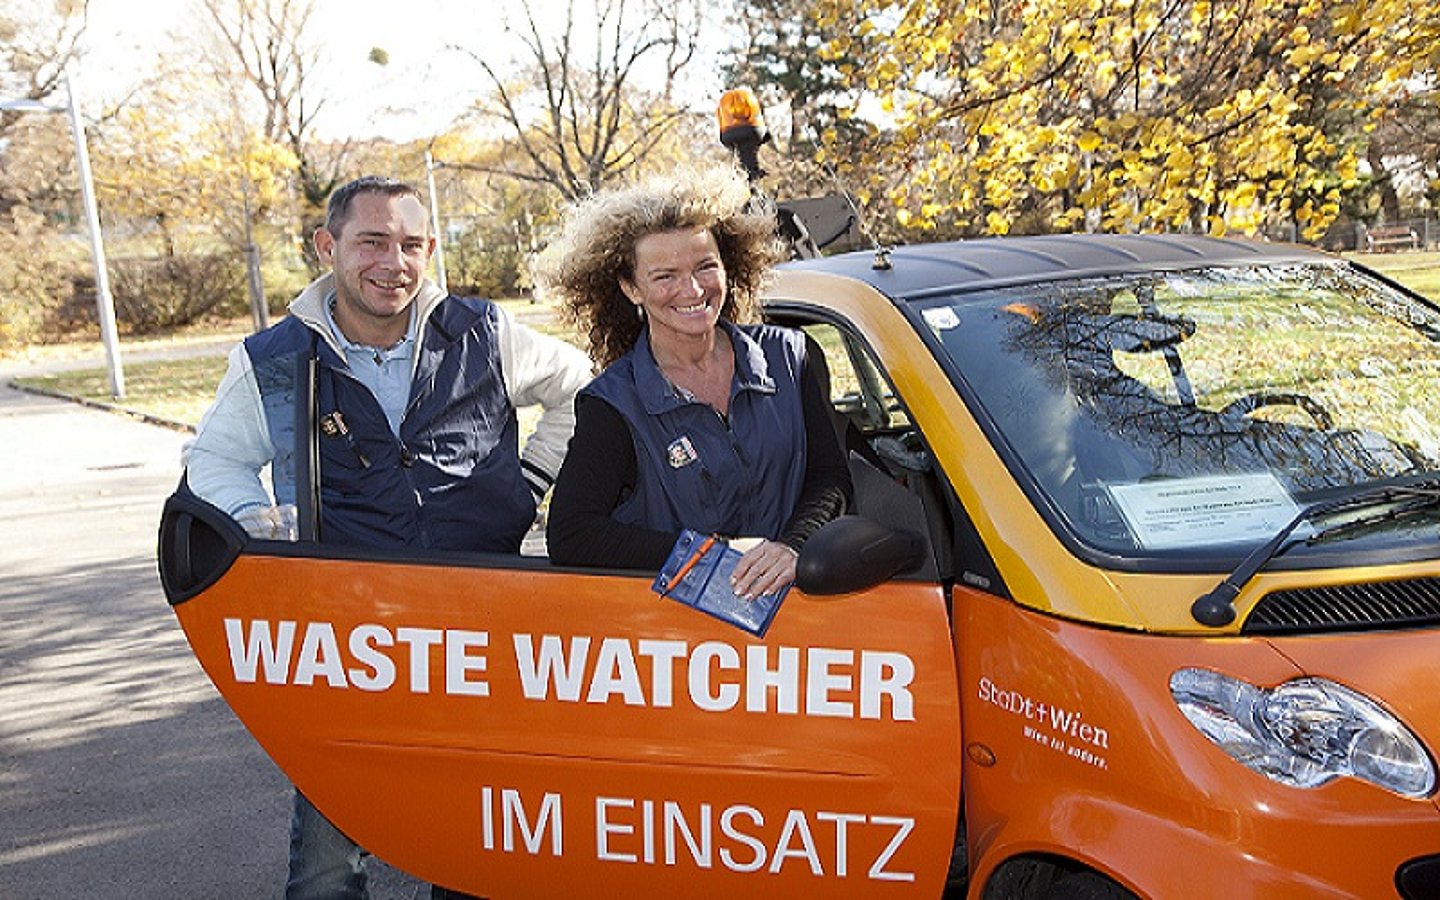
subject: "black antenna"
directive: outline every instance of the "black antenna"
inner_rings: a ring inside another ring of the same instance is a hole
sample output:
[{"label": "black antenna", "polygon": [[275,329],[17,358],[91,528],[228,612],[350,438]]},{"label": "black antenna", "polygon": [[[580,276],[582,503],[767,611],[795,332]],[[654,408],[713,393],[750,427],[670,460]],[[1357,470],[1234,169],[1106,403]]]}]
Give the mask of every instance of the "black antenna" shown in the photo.
[{"label": "black antenna", "polygon": [[[839,176],[838,170],[826,160],[821,160],[820,164],[833,183],[852,213],[856,226],[862,235],[870,244],[875,255],[872,261],[872,268],[876,270],[889,270],[894,267],[890,257],[892,248],[879,242],[870,229],[862,212],[855,203],[851,194],[846,188]],[[820,146],[822,142],[819,132],[812,124],[807,126],[816,145]]]}]

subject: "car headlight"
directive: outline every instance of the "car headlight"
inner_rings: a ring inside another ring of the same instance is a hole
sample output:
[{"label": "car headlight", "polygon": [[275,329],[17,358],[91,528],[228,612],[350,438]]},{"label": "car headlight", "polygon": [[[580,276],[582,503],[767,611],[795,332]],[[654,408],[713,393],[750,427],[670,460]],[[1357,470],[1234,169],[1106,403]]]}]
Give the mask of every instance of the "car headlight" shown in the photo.
[{"label": "car headlight", "polygon": [[1304,677],[1265,689],[1206,669],[1188,668],[1175,671],[1170,680],[1170,692],[1182,712],[1207,738],[1240,763],[1280,783],[1303,788],[1315,787],[1342,775],[1360,778],[1408,798],[1429,796],[1435,785],[1435,768],[1424,746],[1404,724],[1369,698],[1330,680]]}]

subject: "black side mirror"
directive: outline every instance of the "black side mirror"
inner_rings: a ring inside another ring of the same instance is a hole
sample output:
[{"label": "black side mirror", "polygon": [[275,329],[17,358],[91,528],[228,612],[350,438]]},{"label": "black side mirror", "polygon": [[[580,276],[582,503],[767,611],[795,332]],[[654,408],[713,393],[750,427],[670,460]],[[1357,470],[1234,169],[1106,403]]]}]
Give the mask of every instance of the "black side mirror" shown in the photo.
[{"label": "black side mirror", "polygon": [[849,593],[875,586],[898,574],[914,571],[923,563],[926,544],[922,536],[911,531],[890,529],[872,520],[859,516],[847,515],[830,522],[814,533],[805,544],[797,563],[796,587],[807,594],[826,595]]}]

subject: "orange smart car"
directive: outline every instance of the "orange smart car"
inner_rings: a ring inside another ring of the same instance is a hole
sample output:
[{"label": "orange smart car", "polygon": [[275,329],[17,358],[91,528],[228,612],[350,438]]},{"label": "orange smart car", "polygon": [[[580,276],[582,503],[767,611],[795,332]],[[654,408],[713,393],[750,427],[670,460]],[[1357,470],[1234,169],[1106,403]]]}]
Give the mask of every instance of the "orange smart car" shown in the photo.
[{"label": "orange smart car", "polygon": [[947,889],[976,898],[1440,897],[1440,823],[1433,756],[1440,732],[1440,309],[1349,263],[1291,247],[1179,236],[1053,236],[938,244],[788,263],[766,297],[769,318],[807,331],[826,355],[837,430],[850,450],[858,508],[817,535],[802,554],[800,579],[762,639],[654,595],[651,572],[565,570],[540,557],[362,554],[321,544],[250,541],[227,517],[184,493],[171,499],[161,528],[162,581],[196,653],[218,688],[277,764],[335,823],[376,854],[423,879],[485,896],[940,897]]}]

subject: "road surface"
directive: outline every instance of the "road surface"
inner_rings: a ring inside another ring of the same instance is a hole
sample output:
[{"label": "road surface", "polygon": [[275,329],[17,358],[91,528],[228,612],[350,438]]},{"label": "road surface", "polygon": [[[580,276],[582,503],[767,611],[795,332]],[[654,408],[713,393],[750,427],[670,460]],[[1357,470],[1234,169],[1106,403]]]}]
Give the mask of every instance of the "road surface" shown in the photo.
[{"label": "road surface", "polygon": [[[161,591],[155,563],[156,528],[163,500],[177,482],[183,433],[125,417],[15,390],[0,370],[0,824],[0,898],[107,898],[239,900],[282,896],[290,798],[289,784],[229,711],[193,658]],[[429,897],[427,886],[372,860],[372,894],[376,899]]]}]

